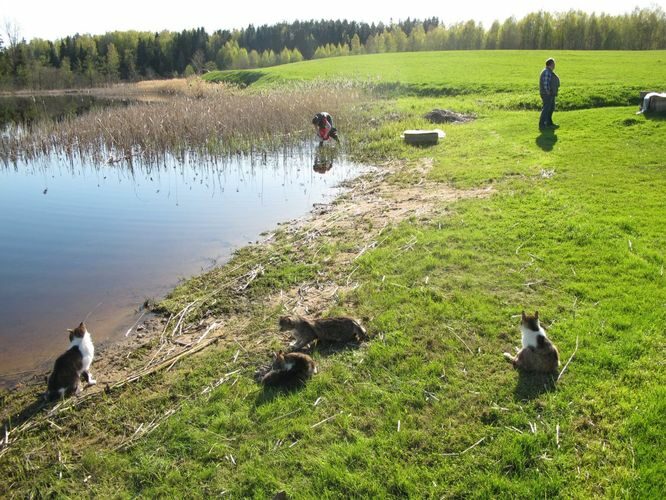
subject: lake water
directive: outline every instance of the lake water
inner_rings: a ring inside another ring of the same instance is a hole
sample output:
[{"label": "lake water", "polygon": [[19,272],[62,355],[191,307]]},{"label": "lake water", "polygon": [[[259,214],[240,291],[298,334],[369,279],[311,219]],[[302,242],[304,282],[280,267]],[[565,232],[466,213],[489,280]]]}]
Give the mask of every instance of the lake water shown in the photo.
[{"label": "lake water", "polygon": [[87,323],[96,343],[121,338],[138,317],[137,311],[146,298],[160,298],[181,280],[225,261],[236,248],[260,238],[260,234],[275,227],[278,222],[305,215],[315,203],[330,201],[338,192],[338,184],[359,174],[364,168],[340,158],[333,158],[332,169],[321,168],[318,148],[307,145],[295,154],[270,156],[261,159],[235,158],[222,163],[168,160],[157,166],[95,165],[52,158],[39,162],[0,166],[0,385],[6,386],[20,379],[26,371],[48,368],[68,344],[65,329],[74,327],[90,313]]}]

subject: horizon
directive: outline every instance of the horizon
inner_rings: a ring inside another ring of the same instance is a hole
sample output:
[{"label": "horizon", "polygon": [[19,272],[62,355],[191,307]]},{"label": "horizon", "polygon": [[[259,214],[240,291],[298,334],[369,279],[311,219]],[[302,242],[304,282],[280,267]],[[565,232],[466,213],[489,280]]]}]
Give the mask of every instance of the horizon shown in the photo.
[{"label": "horizon", "polygon": [[[180,32],[184,30],[204,28],[208,34],[220,30],[241,30],[251,26],[272,25],[299,21],[342,20],[353,22],[388,25],[409,19],[421,20],[436,17],[444,26],[472,20],[483,25],[486,30],[496,21],[502,22],[511,17],[519,19],[530,13],[542,11],[554,14],[574,10],[593,14],[621,15],[630,13],[637,9],[665,9],[666,0],[652,2],[640,1],[627,8],[625,2],[618,0],[603,1],[597,0],[561,1],[554,9],[551,2],[518,0],[509,4],[500,4],[486,0],[472,0],[463,4],[443,6],[441,2],[426,0],[415,6],[380,6],[381,12],[376,14],[377,7],[370,4],[361,5],[350,0],[339,0],[336,6],[336,15],[316,15],[316,11],[322,9],[312,3],[299,0],[288,5],[276,5],[271,2],[259,2],[258,7],[247,11],[235,11],[225,12],[224,6],[207,5],[199,0],[192,0],[184,12],[161,9],[155,1],[143,2],[138,5],[127,0],[117,0],[114,9],[103,16],[96,15],[88,16],[87,4],[79,0],[72,0],[65,12],[56,3],[30,2],[16,3],[3,7],[2,38],[6,39],[6,27],[8,23],[15,27],[21,39],[28,41],[36,38],[53,41],[78,34],[102,35],[109,32],[120,31],[158,32],[165,31]],[[35,9],[40,11],[39,19],[35,18]],[[137,15],[128,16],[127,12],[132,12]],[[471,14],[483,11],[483,15]]]}]

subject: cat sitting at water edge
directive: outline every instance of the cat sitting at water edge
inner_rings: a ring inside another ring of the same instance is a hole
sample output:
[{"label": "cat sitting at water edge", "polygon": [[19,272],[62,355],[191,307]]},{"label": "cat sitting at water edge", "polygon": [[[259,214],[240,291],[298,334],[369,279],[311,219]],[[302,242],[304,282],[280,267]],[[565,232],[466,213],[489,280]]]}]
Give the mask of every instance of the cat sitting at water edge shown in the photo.
[{"label": "cat sitting at water edge", "polygon": [[76,328],[69,331],[70,346],[68,350],[56,359],[53,371],[49,377],[45,396],[47,400],[53,401],[66,396],[79,393],[81,389],[80,382],[82,375],[89,385],[97,384],[89,372],[94,355],[94,347],[91,336],[83,322]]},{"label": "cat sitting at water edge", "polygon": [[526,315],[524,310],[521,315],[521,323],[520,328],[522,335],[522,348],[515,357],[508,353],[504,353],[505,359],[512,363],[515,368],[530,372],[557,373],[559,366],[559,353],[555,345],[547,338],[545,330],[541,326],[539,322],[538,311],[535,311],[534,315]]}]

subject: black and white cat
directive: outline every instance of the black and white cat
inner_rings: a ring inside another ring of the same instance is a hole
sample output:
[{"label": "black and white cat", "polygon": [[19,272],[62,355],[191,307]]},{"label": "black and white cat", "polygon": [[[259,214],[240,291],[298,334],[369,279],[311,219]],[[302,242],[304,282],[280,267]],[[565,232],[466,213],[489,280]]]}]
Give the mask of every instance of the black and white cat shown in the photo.
[{"label": "black and white cat", "polygon": [[520,328],[522,335],[522,348],[515,357],[505,351],[504,356],[507,361],[511,362],[515,368],[530,372],[557,373],[559,366],[559,353],[556,347],[548,338],[544,329],[540,324],[538,311],[535,311],[534,315],[528,315],[523,311],[521,315],[521,323]]},{"label": "black and white cat", "polygon": [[45,395],[46,399],[53,401],[73,394],[77,394],[81,391],[80,382],[82,375],[89,385],[97,384],[89,371],[94,355],[94,347],[91,336],[83,322],[76,328],[69,331],[70,346],[68,350],[56,359],[53,371],[48,379],[47,391]]}]

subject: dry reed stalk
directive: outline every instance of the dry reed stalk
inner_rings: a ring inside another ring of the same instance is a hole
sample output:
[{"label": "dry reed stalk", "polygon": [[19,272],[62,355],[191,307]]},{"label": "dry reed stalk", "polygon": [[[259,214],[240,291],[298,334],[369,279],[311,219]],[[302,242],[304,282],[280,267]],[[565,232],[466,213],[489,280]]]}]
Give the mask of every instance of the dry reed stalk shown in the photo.
[{"label": "dry reed stalk", "polygon": [[263,92],[242,92],[236,91],[208,92],[197,98],[179,95],[160,102],[137,103],[130,106],[94,110],[84,115],[57,123],[52,121],[42,122],[28,129],[14,125],[0,140],[0,160],[11,162],[21,159],[28,160],[49,154],[60,154],[103,162],[110,158],[132,158],[137,156],[146,161],[155,161],[169,154],[178,156],[188,152],[206,156],[247,151],[258,145],[269,148],[300,143],[311,130],[305,126],[315,112],[326,109],[334,115],[338,121],[344,123],[351,104],[358,102],[360,94],[346,89],[310,86],[299,88],[275,90]]},{"label": "dry reed stalk", "polygon": [[468,452],[483,442],[486,438],[487,437],[483,437],[475,443],[464,450],[460,452],[448,453],[444,453],[443,456],[457,456],[462,455]]},{"label": "dry reed stalk", "polygon": [[559,374],[555,382],[559,382],[559,381],[565,372],[565,371],[572,360],[578,349],[579,341],[578,335],[576,339],[576,344],[574,352],[572,354]]},{"label": "dry reed stalk", "polygon": [[311,424],[311,428],[315,428],[321,425],[326,422],[335,418],[343,413],[343,411],[338,412],[338,413],[324,419],[312,425]]}]

